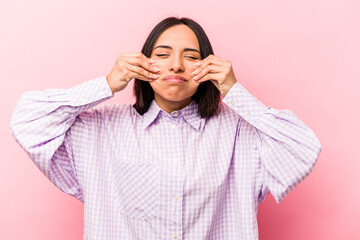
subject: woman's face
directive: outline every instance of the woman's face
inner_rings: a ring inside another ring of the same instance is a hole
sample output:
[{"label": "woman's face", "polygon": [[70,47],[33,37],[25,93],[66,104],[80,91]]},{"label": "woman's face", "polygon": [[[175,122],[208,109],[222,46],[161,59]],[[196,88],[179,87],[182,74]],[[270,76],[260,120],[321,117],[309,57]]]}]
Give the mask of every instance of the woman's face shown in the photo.
[{"label": "woman's face", "polygon": [[150,83],[151,86],[154,91],[155,100],[162,109],[169,113],[173,111],[178,110],[188,105],[191,101],[192,96],[196,91],[199,85],[196,81],[192,80],[192,72],[196,70],[196,67],[192,65],[201,59],[200,50],[198,40],[194,32],[187,25],[176,25],[169,28],[162,33],[154,45],[151,56],[152,59],[156,59],[156,61],[153,65],[159,68],[160,70],[157,74],[161,75],[156,80]]}]

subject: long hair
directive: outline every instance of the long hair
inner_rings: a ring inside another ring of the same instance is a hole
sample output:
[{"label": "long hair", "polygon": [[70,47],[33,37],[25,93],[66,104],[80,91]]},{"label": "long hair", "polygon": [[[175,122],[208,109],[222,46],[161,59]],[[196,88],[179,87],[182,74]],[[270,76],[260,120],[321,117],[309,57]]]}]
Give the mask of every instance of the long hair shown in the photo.
[{"label": "long hair", "polygon": [[[146,57],[150,57],[155,43],[163,32],[171,26],[183,24],[189,27],[195,34],[198,40],[200,48],[201,58],[203,59],[212,54],[214,54],[209,40],[206,34],[200,25],[193,20],[188,18],[184,18],[168,17],[156,25],[149,35],[143,46],[141,51]],[[212,116],[218,111],[220,100],[220,92],[211,81],[206,81],[199,85],[197,90],[192,97],[193,100],[198,103],[198,114],[203,118],[207,118]],[[133,106],[137,111],[138,113],[142,115],[147,112],[154,97],[154,92],[149,82],[143,81],[135,78],[134,89],[134,94],[136,97],[136,101]]]}]

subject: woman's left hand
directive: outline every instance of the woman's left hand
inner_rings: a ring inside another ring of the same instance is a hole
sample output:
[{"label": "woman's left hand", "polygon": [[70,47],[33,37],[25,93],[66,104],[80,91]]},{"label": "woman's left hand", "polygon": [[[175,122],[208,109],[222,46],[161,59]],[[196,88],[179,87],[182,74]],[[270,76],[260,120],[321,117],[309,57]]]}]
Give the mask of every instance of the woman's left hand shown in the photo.
[{"label": "woman's left hand", "polygon": [[192,79],[199,83],[210,80],[219,90],[222,96],[225,97],[225,96],[231,88],[237,81],[233,72],[232,65],[229,60],[223,59],[214,55],[210,55],[205,58],[194,64],[194,66],[199,67],[193,72],[194,78]]}]

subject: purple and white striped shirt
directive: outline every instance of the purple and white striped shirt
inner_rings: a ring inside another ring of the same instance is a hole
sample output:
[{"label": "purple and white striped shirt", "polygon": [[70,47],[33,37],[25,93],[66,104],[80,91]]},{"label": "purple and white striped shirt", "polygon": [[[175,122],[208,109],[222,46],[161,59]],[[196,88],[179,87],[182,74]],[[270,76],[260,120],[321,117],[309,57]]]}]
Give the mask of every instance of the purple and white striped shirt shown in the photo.
[{"label": "purple and white striped shirt", "polygon": [[258,239],[257,212],[258,206],[270,191],[278,203],[311,172],[321,149],[321,145],[314,133],[289,110],[278,110],[264,105],[237,82],[223,99],[219,113],[208,119],[201,119],[197,113],[197,104],[193,102],[184,108],[170,114],[164,111],[153,101],[149,111],[141,116],[130,104],[94,106],[113,96],[105,77],[99,77],[68,89],[56,89],[28,92],[22,95],[13,113],[11,128],[16,139],[39,168],[58,188],[84,202],[84,239],[147,239],[196,239],[223,240]]}]

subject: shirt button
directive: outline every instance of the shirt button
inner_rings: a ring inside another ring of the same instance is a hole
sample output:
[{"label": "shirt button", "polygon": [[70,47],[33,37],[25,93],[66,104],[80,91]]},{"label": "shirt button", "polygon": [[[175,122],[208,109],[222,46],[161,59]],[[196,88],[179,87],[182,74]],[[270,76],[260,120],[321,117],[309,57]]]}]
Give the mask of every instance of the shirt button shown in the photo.
[{"label": "shirt button", "polygon": [[173,196],[174,200],[178,201],[176,200],[178,200],[178,196],[176,195]]},{"label": "shirt button", "polygon": [[178,237],[176,234],[172,237],[175,239],[179,238]]},{"label": "shirt button", "polygon": [[178,112],[174,112],[173,115],[173,117],[178,117],[179,113]]},{"label": "shirt button", "polygon": [[174,160],[175,164],[179,164],[180,160],[179,162],[179,159],[176,159]]},{"label": "shirt button", "polygon": [[230,103],[233,107],[235,105],[235,101],[233,100],[232,99]]},{"label": "shirt button", "polygon": [[101,89],[99,92],[99,96],[103,96],[104,94],[104,93]]},{"label": "shirt button", "polygon": [[252,115],[248,112],[245,112],[244,115],[245,118],[249,119],[251,116]]},{"label": "shirt button", "polygon": [[177,126],[176,124],[172,124],[172,128],[174,129],[178,127]]}]

